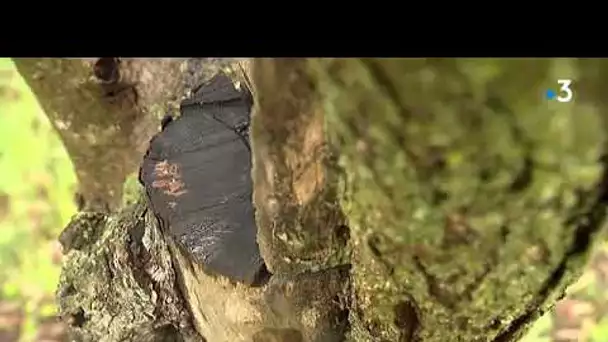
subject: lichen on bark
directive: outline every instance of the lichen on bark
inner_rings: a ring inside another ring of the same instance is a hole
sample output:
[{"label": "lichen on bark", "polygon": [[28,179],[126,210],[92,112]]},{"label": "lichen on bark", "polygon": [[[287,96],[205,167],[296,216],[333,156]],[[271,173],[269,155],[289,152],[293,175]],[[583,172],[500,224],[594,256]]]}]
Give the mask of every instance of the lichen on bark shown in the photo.
[{"label": "lichen on bark", "polygon": [[72,338],[81,341],[203,341],[195,331],[186,305],[176,287],[176,277],[167,245],[156,223],[156,219],[149,212],[143,200],[112,216],[99,213],[82,212],[75,216],[60,238],[66,254],[66,259],[57,292],[61,316],[69,323]]},{"label": "lichen on bark", "polygon": [[[353,308],[351,312],[352,340],[360,341],[511,341],[556,300],[578,273],[595,233],[600,229],[605,216],[607,164],[605,160],[607,129],[604,102],[595,102],[592,107],[577,103],[546,103],[542,90],[555,86],[554,67],[570,61],[548,60],[389,59],[383,60],[338,60],[310,60],[310,71],[315,74],[324,102],[329,132],[339,145],[342,166],[348,170],[351,193],[344,203],[353,237]],[[575,67],[566,75],[561,67],[561,78],[576,78]]]}]

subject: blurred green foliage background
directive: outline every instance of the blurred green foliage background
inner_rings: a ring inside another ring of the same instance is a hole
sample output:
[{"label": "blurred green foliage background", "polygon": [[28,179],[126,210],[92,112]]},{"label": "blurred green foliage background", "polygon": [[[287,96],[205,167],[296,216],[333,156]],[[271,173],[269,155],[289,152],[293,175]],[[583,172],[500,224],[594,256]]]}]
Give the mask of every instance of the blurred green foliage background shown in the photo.
[{"label": "blurred green foliage background", "polygon": [[76,211],[73,199],[76,182],[76,178],[70,161],[59,138],[56,134],[27,86],[15,70],[10,59],[0,59],[0,290],[0,330],[5,330],[0,335],[1,342],[14,340],[16,332],[25,341],[44,338],[36,335],[41,324],[56,312],[53,297],[58,280],[61,260],[61,247],[56,241],[57,235]]},{"label": "blurred green foliage background", "polygon": [[[54,291],[58,281],[62,254],[56,237],[76,211],[73,197],[76,186],[76,179],[72,165],[59,139],[27,86],[16,71],[10,59],[0,58],[0,342],[26,341],[62,341],[63,329],[55,317]],[[604,244],[598,251],[581,279],[569,289],[569,296],[536,323],[522,342],[608,342],[608,244]]]}]

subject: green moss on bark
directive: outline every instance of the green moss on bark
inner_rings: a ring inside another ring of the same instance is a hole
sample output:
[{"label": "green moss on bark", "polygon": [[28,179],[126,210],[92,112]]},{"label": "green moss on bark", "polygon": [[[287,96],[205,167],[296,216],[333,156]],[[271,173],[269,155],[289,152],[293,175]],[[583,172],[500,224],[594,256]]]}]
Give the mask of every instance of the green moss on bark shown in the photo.
[{"label": "green moss on bark", "polygon": [[354,237],[353,278],[354,284],[353,341],[506,341],[525,330],[526,324],[555,301],[577,274],[590,247],[590,238],[601,226],[605,211],[603,182],[606,166],[600,159],[605,151],[607,130],[603,102],[580,103],[576,101],[570,103],[548,102],[544,96],[546,88],[557,88],[556,78],[576,78],[578,68],[569,60],[496,60],[436,59],[352,60],[311,60],[309,66],[317,76],[332,137],[339,144],[342,166],[349,171],[350,192],[344,203]]},{"label": "green moss on bark", "polygon": [[75,216],[60,238],[66,255],[57,295],[61,315],[68,324],[72,339],[78,341],[202,341],[191,325],[190,315],[180,294],[176,289],[175,274],[167,247],[154,218],[146,209],[146,201],[141,199],[117,214],[111,216],[95,213],[82,212]]}]

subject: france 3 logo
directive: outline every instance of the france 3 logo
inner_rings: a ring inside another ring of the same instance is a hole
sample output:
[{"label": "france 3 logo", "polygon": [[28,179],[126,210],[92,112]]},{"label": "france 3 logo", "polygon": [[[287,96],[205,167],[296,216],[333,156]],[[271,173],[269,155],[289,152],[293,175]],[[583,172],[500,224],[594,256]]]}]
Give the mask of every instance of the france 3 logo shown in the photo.
[{"label": "france 3 logo", "polygon": [[572,101],[573,98],[572,81],[571,79],[558,79],[557,82],[560,88],[556,91],[552,89],[548,89],[546,92],[546,98],[549,100],[556,100],[559,102],[563,102],[567,103]]}]

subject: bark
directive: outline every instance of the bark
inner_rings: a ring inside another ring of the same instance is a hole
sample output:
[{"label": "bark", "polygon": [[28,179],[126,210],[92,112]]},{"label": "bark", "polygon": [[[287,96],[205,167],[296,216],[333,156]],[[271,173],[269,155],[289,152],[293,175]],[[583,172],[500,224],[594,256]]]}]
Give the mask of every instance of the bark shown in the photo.
[{"label": "bark", "polygon": [[82,212],[75,216],[59,238],[67,256],[57,291],[57,295],[61,316],[68,325],[71,340],[82,341],[201,341],[200,337],[193,327],[187,304],[176,287],[176,276],[167,244],[156,223],[155,217],[147,210],[145,200],[124,209],[121,215],[112,217],[102,213]]},{"label": "bark", "polygon": [[544,87],[555,87],[554,68],[566,74],[569,65],[575,70],[559,78],[573,78],[593,89],[607,70],[605,63],[587,61],[531,60],[331,60],[309,61],[310,74],[315,74],[319,93],[323,94],[329,132],[338,145],[351,191],[345,201],[355,249],[353,253],[352,333],[355,340],[488,341],[515,341],[536,318],[562,296],[566,285],[574,280],[605,217],[606,193],[606,123],[605,100],[598,96],[586,98],[583,89],[576,91],[576,104],[552,104],[542,97]]},{"label": "bark", "polygon": [[269,269],[274,273],[295,274],[306,271],[315,271],[347,263],[346,244],[348,240],[348,229],[338,201],[338,181],[340,174],[334,153],[326,140],[324,129],[324,113],[320,103],[321,99],[307,73],[307,61],[302,59],[284,60],[262,60],[256,61],[253,78],[257,91],[257,108],[254,112],[252,133],[254,196],[257,212],[258,238],[263,257]]},{"label": "bark", "polygon": [[60,136],[72,160],[79,182],[79,201],[91,210],[100,211],[116,210],[120,207],[123,184],[127,176],[137,170],[148,145],[148,141],[157,130],[160,118],[165,114],[176,109],[180,101],[193,88],[212,75],[219,65],[212,60],[190,59],[134,59],[100,58],[96,59],[14,59],[15,65],[38,99],[42,107]]},{"label": "bark", "polygon": [[[438,341],[516,341],[537,318],[563,296],[565,287],[576,279],[605,220],[608,173],[606,161],[608,104],[601,92],[608,83],[608,63],[602,60],[336,59],[258,59],[248,72],[257,97],[252,129],[254,195],[259,242],[263,257],[274,276],[260,288],[243,287],[208,275],[160,231],[143,201],[116,214],[80,214],[62,236],[69,251],[58,295],[64,315],[71,318],[73,330],[85,340],[161,340],[168,335],[192,341],[203,336],[209,341],[300,341]],[[575,79],[573,103],[548,102],[542,91],[557,87],[556,78]]]},{"label": "bark", "polygon": [[[324,268],[334,248],[327,237],[341,230],[338,220],[329,220],[322,214],[306,222],[307,200],[338,187],[334,179],[344,178],[347,190],[339,197],[350,228],[351,264],[350,340],[359,341],[514,341],[525,332],[526,328],[561,296],[567,284],[575,279],[605,218],[606,174],[606,102],[598,93],[607,64],[596,61],[530,60],[322,60],[258,60],[254,66],[259,108],[254,124],[255,184],[260,242],[270,269],[302,271],[299,255],[309,262],[309,269]],[[326,139],[339,153],[339,167],[309,166],[310,148],[324,133],[310,122],[322,122],[325,118]],[[545,87],[555,87],[556,77],[578,79],[575,104],[549,103],[542,96]],[[313,204],[316,209],[335,206],[331,197]],[[300,174],[314,174],[302,183],[314,190],[303,191]],[[314,251],[331,251],[310,255],[306,249],[310,245]],[[555,68],[565,74],[555,75]]]}]

